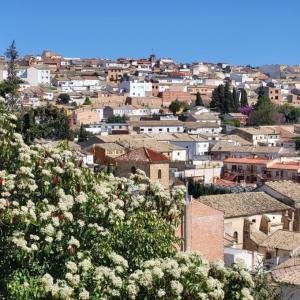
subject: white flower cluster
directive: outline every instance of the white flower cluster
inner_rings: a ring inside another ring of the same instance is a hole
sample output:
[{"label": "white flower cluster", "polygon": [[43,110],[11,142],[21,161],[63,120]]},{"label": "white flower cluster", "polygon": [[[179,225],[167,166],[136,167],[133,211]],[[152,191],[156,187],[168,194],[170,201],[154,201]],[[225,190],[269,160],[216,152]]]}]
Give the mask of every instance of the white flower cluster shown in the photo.
[{"label": "white flower cluster", "polygon": [[[174,257],[146,261],[139,270],[131,271],[125,253],[119,253],[112,246],[111,238],[116,227],[124,222],[137,212],[153,212],[174,227],[178,224],[184,203],[185,187],[176,187],[170,192],[165,191],[159,183],[151,183],[143,171],[138,170],[131,178],[116,178],[111,175],[93,174],[87,169],[79,167],[78,158],[75,153],[64,148],[38,145],[27,146],[20,135],[15,133],[11,121],[13,117],[4,111],[0,116],[0,158],[2,169],[0,173],[0,208],[4,234],[8,244],[0,264],[12,263],[7,269],[11,268],[16,257],[21,258],[23,265],[22,270],[30,272],[33,268],[37,270],[45,270],[45,275],[38,278],[44,287],[40,299],[137,299],[179,299],[183,297],[190,299],[224,299],[223,283],[209,273],[210,265],[197,254],[178,254]],[[235,270],[249,287],[253,283],[247,272]],[[251,291],[246,287],[241,290],[241,299],[251,299]],[[228,276],[226,269],[220,266],[218,270]],[[30,282],[30,277],[23,282]],[[62,271],[57,272],[56,267]]]}]

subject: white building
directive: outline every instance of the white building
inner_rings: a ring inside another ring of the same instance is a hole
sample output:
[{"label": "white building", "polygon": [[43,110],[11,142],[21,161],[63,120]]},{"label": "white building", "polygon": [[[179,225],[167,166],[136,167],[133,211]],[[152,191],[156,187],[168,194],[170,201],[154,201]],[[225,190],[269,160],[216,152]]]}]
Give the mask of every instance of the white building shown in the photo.
[{"label": "white building", "polygon": [[208,73],[209,69],[208,66],[202,63],[200,63],[193,65],[192,68],[193,75],[199,75],[201,73]]},{"label": "white building", "polygon": [[248,74],[240,73],[231,73],[230,75],[230,79],[233,80],[238,83],[244,83],[248,81],[253,81],[253,78],[250,78]]},{"label": "white building", "polygon": [[130,97],[143,97],[150,96],[152,93],[152,84],[151,82],[139,81],[135,80],[133,81],[125,81],[121,82],[119,88],[123,91],[128,92]]},{"label": "white building", "polygon": [[187,159],[190,160],[194,160],[200,157],[200,156],[207,155],[209,150],[209,142],[208,140],[201,137],[188,135],[189,134],[177,134],[175,139],[170,140],[170,143],[181,147],[186,149],[187,151]]},{"label": "white building", "polygon": [[237,263],[243,263],[243,264],[249,271],[256,270],[257,270],[258,267],[262,265],[263,261],[263,256],[257,252],[255,251],[249,251],[247,250],[230,247],[225,247],[224,250],[224,260],[225,266],[229,266],[228,267],[232,266],[232,264]]},{"label": "white building", "polygon": [[204,85],[214,86],[218,86],[225,83],[224,82],[222,79],[217,79],[205,78],[203,81]]},{"label": "white building", "polygon": [[184,125],[185,128],[188,133],[192,135],[197,135],[202,134],[207,135],[219,135],[217,134],[221,133],[222,129],[221,125],[218,124],[213,122],[185,122]]},{"label": "white building", "polygon": [[43,95],[43,99],[51,101],[54,99],[54,93],[52,92],[44,92]]},{"label": "white building", "polygon": [[83,91],[94,90],[101,89],[100,80],[98,77],[94,76],[87,76],[83,77],[76,77],[68,79],[57,80],[56,83],[57,86],[61,87],[62,92]]},{"label": "white building", "polygon": [[0,82],[7,79],[8,73],[9,72],[5,69],[0,69]]},{"label": "white building", "polygon": [[160,110],[160,108],[151,108],[140,106],[127,105],[123,105],[123,106],[114,107],[108,106],[105,107],[103,112],[104,116],[104,118],[108,118],[114,116],[125,116],[129,117],[140,116],[149,116],[154,114],[158,114]]},{"label": "white building", "polygon": [[163,121],[155,120],[157,121],[145,121],[137,122],[132,124],[134,130],[140,133],[180,133],[184,132],[184,129],[183,122],[177,120]]},{"label": "white building", "polygon": [[32,86],[37,86],[41,84],[46,85],[50,85],[51,80],[50,75],[50,71],[48,67],[46,66],[41,65],[37,65],[35,66],[29,67],[26,72],[26,76],[25,80]]},{"label": "white building", "polygon": [[206,163],[197,165],[191,165],[192,168],[188,168],[183,171],[176,172],[175,170],[174,175],[174,177],[183,179],[186,178],[193,178],[197,180],[201,181],[206,184],[210,184],[214,182],[214,178],[219,177],[220,177],[221,173],[222,166],[221,163],[209,162]]}]

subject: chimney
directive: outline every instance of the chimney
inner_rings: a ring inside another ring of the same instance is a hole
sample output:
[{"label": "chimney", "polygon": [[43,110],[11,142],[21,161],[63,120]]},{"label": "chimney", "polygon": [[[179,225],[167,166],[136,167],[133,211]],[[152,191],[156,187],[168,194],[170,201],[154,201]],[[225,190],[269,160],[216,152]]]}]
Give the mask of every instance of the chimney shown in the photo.
[{"label": "chimney", "polygon": [[283,229],[284,230],[290,230],[288,231],[292,230],[292,220],[289,216],[288,210],[286,210],[283,215],[282,217]]}]

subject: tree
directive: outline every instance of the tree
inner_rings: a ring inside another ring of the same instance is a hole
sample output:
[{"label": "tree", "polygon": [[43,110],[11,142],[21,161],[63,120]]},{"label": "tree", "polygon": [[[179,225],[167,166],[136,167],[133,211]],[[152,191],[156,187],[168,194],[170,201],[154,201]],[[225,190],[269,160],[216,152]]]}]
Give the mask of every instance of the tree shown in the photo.
[{"label": "tree", "polygon": [[210,108],[214,109],[223,114],[231,112],[237,112],[240,105],[237,93],[235,87],[231,93],[229,82],[226,82],[225,86],[222,84],[215,88],[212,94],[212,100],[210,104]]},{"label": "tree", "polygon": [[67,104],[69,103],[71,99],[69,95],[70,94],[65,93],[61,93],[58,97],[59,102],[63,104]]},{"label": "tree", "polygon": [[83,105],[91,105],[92,103],[90,99],[88,98],[90,97],[86,97],[84,102]]},{"label": "tree", "polygon": [[239,108],[239,112],[240,112],[245,115],[249,116],[253,110],[254,108],[251,106],[242,106]]},{"label": "tree", "polygon": [[207,195],[224,194],[229,193],[231,192],[225,189],[217,188],[211,185],[206,185],[202,183],[195,181],[191,178],[188,181],[188,192],[190,196],[191,194],[194,198],[198,198],[201,196]]},{"label": "tree", "polygon": [[261,96],[258,100],[255,106],[253,111],[251,113],[249,118],[248,123],[253,126],[268,125],[273,125],[278,124],[278,113],[275,106],[270,100],[270,99],[264,96]]},{"label": "tree", "polygon": [[[112,241],[114,249],[119,253],[122,253],[124,258],[128,261],[129,268],[133,270],[141,267],[143,262],[150,259],[174,256],[176,252],[175,246],[179,241],[174,235],[173,230],[158,216],[152,212],[139,212],[131,216],[130,216],[126,222],[122,222],[115,230],[112,235]],[[145,245],[151,245],[151,247],[145,247]],[[153,253],[153,249],[157,250]]]},{"label": "tree", "polygon": [[198,106],[204,106],[204,104],[201,96],[199,92],[197,92],[196,97],[195,105]]},{"label": "tree", "polygon": [[35,139],[55,139],[53,140],[62,139],[66,139],[73,140],[74,134],[69,127],[69,123],[68,118],[64,112],[53,106],[48,105],[31,109],[18,115],[17,131],[23,135],[25,142],[29,144],[33,143]]},{"label": "tree", "polygon": [[264,87],[262,86],[260,86],[257,90],[258,99],[259,99],[265,95],[264,91]]},{"label": "tree", "polygon": [[231,111],[232,112],[238,112],[238,111],[240,107],[240,103],[239,98],[237,92],[235,88],[233,88],[232,95]]},{"label": "tree", "polygon": [[0,269],[5,271],[0,278],[0,299],[21,300],[74,299],[159,299],[198,299],[208,295],[212,299],[249,299],[254,292],[252,276],[237,264],[229,269],[219,264],[211,265],[197,253],[177,253],[173,250],[175,238],[175,230],[179,225],[183,210],[185,191],[184,187],[174,187],[171,192],[165,191],[161,185],[153,183],[139,170],[128,179],[116,177],[102,173],[94,174],[87,168],[81,166],[79,156],[64,144],[57,148],[39,145],[27,146],[20,135],[16,134],[14,127],[15,118],[0,106],[0,128],[5,129],[0,132],[0,184],[1,198]]},{"label": "tree", "polygon": [[21,106],[20,99],[18,92],[19,86],[22,81],[21,79],[17,77],[16,72],[16,61],[18,57],[18,53],[16,49],[16,45],[14,40],[7,50],[5,54],[7,59],[8,59],[8,75],[7,79],[0,83],[0,96],[4,98],[8,110],[13,111],[19,110]]},{"label": "tree", "polygon": [[114,115],[110,117],[109,117],[107,121],[107,123],[125,123],[130,119],[125,115]]},{"label": "tree", "polygon": [[230,90],[229,82],[227,81],[224,88],[223,108],[223,113],[227,113],[232,112],[234,108],[232,103],[233,101],[232,94]]},{"label": "tree", "polygon": [[181,111],[185,112],[189,110],[190,108],[189,103],[188,105],[187,101],[183,101],[182,103],[181,101]]},{"label": "tree", "polygon": [[248,99],[246,90],[243,88],[241,88],[240,91],[241,95],[240,98],[241,99],[240,102],[241,106],[248,106]]},{"label": "tree", "polygon": [[212,109],[216,109],[214,110],[220,111],[220,104],[221,102],[219,90],[218,88],[217,88],[213,90],[212,95],[212,99],[210,103],[210,108]]},{"label": "tree", "polygon": [[78,136],[78,142],[83,142],[88,140],[89,134],[85,129],[83,125],[81,125],[80,128]]},{"label": "tree", "polygon": [[171,102],[170,106],[169,104],[169,109],[173,114],[177,114],[181,109],[181,104],[179,100],[177,98],[175,101]]},{"label": "tree", "polygon": [[284,116],[285,122],[286,123],[299,123],[300,119],[300,109],[299,107],[295,107],[289,104],[284,104],[278,108],[278,112],[282,114]]}]

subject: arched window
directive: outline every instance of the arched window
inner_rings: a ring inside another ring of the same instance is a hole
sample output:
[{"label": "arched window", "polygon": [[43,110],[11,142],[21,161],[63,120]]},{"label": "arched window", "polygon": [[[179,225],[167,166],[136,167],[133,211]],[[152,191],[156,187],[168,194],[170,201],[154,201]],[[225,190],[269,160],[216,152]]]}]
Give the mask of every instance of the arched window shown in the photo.
[{"label": "arched window", "polygon": [[136,173],[136,169],[135,166],[132,166],[131,169],[131,173],[134,174]]},{"label": "arched window", "polygon": [[161,169],[159,169],[158,172],[158,179],[161,179],[162,175]]},{"label": "arched window", "polygon": [[236,230],[233,235],[233,237],[236,243],[238,243],[238,233]]}]

